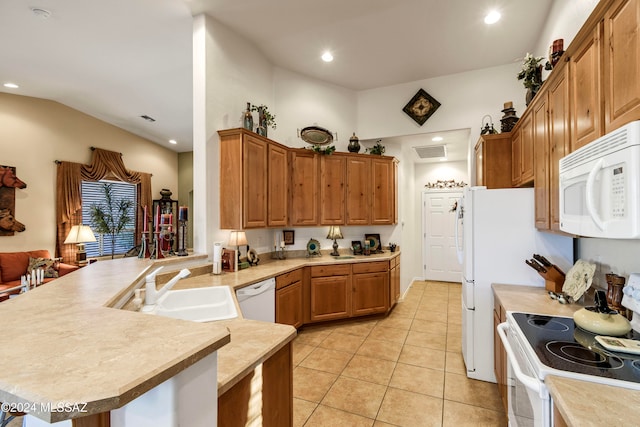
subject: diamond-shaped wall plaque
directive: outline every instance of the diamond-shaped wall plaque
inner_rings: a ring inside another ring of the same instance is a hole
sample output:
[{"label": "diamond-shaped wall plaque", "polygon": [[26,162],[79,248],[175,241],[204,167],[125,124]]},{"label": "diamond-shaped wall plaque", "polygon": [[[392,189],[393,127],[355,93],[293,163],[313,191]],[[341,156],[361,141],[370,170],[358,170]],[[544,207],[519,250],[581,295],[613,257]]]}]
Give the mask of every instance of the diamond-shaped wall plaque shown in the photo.
[{"label": "diamond-shaped wall plaque", "polygon": [[420,89],[408,103],[404,106],[403,111],[421,126],[425,123],[428,118],[442,105],[435,99],[422,89]]}]

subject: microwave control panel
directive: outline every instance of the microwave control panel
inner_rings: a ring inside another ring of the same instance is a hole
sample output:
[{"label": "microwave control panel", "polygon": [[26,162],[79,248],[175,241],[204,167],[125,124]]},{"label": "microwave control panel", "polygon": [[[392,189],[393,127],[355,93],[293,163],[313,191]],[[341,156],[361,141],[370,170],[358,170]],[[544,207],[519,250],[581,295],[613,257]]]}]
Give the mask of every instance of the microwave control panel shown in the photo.
[{"label": "microwave control panel", "polygon": [[611,214],[613,218],[623,218],[625,215],[625,179],[624,166],[620,165],[611,169]]}]

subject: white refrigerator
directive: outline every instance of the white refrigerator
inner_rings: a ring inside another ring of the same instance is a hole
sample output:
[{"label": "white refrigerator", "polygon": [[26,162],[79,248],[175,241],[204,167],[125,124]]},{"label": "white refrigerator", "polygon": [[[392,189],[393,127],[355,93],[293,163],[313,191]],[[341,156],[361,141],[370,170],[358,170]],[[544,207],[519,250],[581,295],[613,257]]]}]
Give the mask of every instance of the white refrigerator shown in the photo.
[{"label": "white refrigerator", "polygon": [[[457,206],[456,227],[459,260],[462,265],[462,351],[468,378],[495,382],[493,346],[493,293],[491,287],[492,283],[534,286],[545,286],[544,279],[524,262],[535,254],[541,254],[566,273],[573,264],[573,238],[537,231],[534,222],[534,188],[500,189],[487,189],[483,187],[465,187]],[[550,304],[559,304],[550,299]]]}]

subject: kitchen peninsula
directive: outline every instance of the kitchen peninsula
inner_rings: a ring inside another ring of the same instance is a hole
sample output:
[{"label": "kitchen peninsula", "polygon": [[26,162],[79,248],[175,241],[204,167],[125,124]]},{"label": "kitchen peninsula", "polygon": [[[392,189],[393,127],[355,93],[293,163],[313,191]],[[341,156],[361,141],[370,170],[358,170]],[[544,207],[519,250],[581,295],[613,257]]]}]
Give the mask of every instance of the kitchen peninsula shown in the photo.
[{"label": "kitchen peninsula", "polygon": [[[217,389],[219,418],[224,412],[224,396],[230,396],[238,389],[247,386],[247,382],[260,367],[265,377],[268,363],[273,363],[279,375],[270,377],[277,387],[291,386],[291,376],[281,374],[291,367],[291,341],[297,334],[292,326],[246,320],[241,318],[208,323],[196,323],[139,313],[129,310],[133,290],[144,285],[145,275],[160,265],[165,266],[165,271],[176,271],[182,268],[195,270],[207,264],[205,255],[193,255],[185,258],[171,258],[157,261],[133,258],[97,262],[46,285],[3,303],[0,307],[0,319],[4,326],[3,343],[5,356],[2,361],[3,374],[0,380],[0,401],[31,403],[85,403],[80,412],[30,411],[31,415],[47,422],[103,416],[124,406],[216,352],[217,358]],[[295,270],[332,265],[361,266],[354,271],[360,271],[368,265],[399,263],[399,252],[335,260],[334,257],[298,258],[269,262],[238,272],[219,275],[203,274],[181,280],[174,288],[226,285],[237,289],[267,278],[285,274]],[[286,412],[279,416],[291,417],[292,411],[283,397]],[[262,393],[265,400],[269,393]]]}]

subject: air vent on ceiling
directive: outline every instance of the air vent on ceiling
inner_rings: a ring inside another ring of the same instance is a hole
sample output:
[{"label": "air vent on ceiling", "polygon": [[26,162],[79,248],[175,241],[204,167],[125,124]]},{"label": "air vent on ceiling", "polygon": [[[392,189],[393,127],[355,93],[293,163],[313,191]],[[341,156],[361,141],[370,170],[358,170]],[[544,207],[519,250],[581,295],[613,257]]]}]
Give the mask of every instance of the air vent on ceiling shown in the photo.
[{"label": "air vent on ceiling", "polygon": [[155,122],[156,120],[154,118],[147,115],[141,115],[140,117],[147,121],[151,122]]},{"label": "air vent on ceiling", "polygon": [[430,145],[432,146],[427,146],[413,147],[417,154],[421,159],[427,159],[442,158],[446,157],[446,145]]}]

